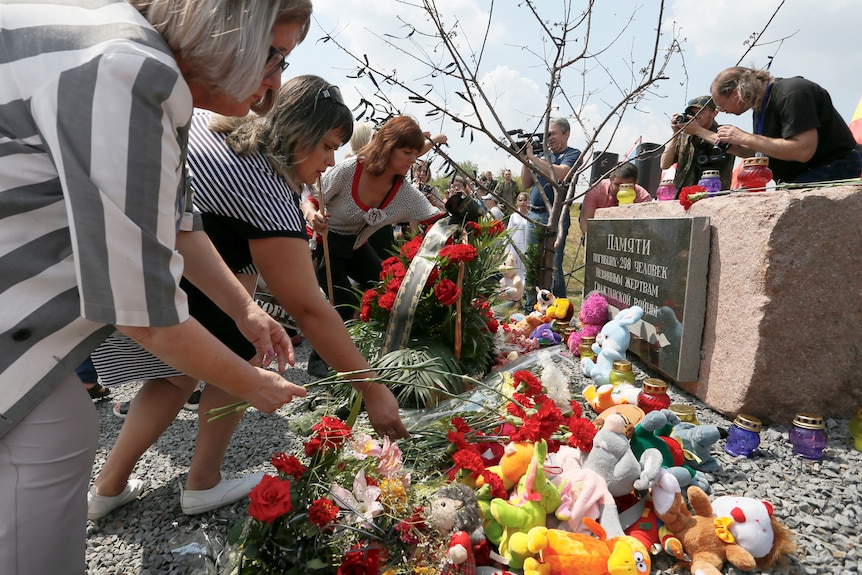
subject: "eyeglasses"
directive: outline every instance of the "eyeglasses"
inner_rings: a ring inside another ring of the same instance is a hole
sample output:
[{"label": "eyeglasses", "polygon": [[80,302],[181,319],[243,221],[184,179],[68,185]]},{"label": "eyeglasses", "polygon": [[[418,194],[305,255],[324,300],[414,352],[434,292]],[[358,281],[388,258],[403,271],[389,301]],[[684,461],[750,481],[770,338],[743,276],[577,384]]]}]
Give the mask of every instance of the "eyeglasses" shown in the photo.
[{"label": "eyeglasses", "polygon": [[317,97],[317,102],[328,98],[334,99],[332,100],[339,104],[345,105],[339,86],[331,85],[330,86],[320,91]]},{"label": "eyeglasses", "polygon": [[289,63],[286,59],[287,55],[283,52],[274,47],[271,46],[269,51],[264,70],[266,79],[278,72],[282,72],[288,68]]}]

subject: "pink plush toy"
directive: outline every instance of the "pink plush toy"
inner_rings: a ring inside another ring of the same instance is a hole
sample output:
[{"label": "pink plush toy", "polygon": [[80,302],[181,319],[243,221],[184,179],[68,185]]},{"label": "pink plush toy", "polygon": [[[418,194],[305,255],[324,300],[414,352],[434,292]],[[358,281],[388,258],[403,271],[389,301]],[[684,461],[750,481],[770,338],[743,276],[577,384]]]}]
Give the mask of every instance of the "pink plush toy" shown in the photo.
[{"label": "pink plush toy", "polygon": [[579,330],[572,332],[566,343],[568,348],[574,355],[579,356],[579,345],[582,337],[589,337],[596,336],[604,325],[608,320],[608,303],[605,297],[597,292],[591,292],[583,302],[578,317]]}]

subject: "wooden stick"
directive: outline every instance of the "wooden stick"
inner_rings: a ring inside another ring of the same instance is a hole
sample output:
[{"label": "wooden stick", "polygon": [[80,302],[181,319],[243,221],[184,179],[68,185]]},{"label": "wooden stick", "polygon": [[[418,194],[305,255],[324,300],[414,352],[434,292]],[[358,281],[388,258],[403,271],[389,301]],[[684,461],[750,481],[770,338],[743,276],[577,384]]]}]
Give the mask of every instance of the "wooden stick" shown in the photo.
[{"label": "wooden stick", "polygon": [[[328,295],[331,305],[335,306],[334,295],[334,290],[332,280],[329,249],[327,238],[327,234],[328,230],[324,230],[321,234],[322,244],[323,242],[324,263],[327,281]],[[322,187],[322,182],[320,178],[318,178],[318,193],[319,211],[326,217],[324,198]]]},{"label": "wooden stick", "polygon": [[456,359],[460,360],[462,347],[462,311],[463,289],[463,281],[465,270],[465,263],[460,261],[456,285],[459,292],[456,302],[456,312],[455,335],[454,350]]}]

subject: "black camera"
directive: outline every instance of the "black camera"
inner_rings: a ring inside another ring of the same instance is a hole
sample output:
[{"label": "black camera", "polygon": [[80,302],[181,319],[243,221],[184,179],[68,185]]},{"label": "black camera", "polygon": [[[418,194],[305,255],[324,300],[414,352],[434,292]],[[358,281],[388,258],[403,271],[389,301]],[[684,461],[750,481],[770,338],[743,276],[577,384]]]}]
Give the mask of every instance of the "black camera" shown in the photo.
[{"label": "black camera", "polygon": [[712,166],[726,159],[727,155],[727,151],[729,147],[729,143],[725,142],[720,142],[720,143],[710,146],[699,147],[695,160],[698,166],[702,168]]},{"label": "black camera", "polygon": [[693,116],[687,113],[683,112],[682,114],[678,114],[674,119],[673,124],[683,124],[688,122],[692,120]]}]

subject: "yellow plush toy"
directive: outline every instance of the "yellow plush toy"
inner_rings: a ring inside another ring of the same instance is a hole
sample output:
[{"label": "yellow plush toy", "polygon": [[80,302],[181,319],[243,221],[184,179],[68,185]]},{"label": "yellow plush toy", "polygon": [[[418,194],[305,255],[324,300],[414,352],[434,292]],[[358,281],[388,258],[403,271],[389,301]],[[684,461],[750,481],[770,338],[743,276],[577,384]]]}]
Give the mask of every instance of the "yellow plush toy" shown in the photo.
[{"label": "yellow plush toy", "polygon": [[535,557],[527,558],[524,563],[524,575],[567,575],[571,574],[588,575],[648,575],[651,569],[651,560],[648,551],[640,541],[631,536],[620,536],[607,540],[605,530],[596,522],[589,518],[585,518],[584,523],[597,537],[583,534],[539,527],[530,530],[528,537],[529,551],[540,556],[538,561]]},{"label": "yellow plush toy", "polygon": [[[525,474],[533,457],[534,447],[533,443],[521,442],[510,442],[505,448],[499,464],[485,468],[501,478],[503,485],[507,492],[511,490],[517,483],[520,478]],[[485,483],[483,477],[479,476],[476,480],[476,487],[481,488]]]}]

